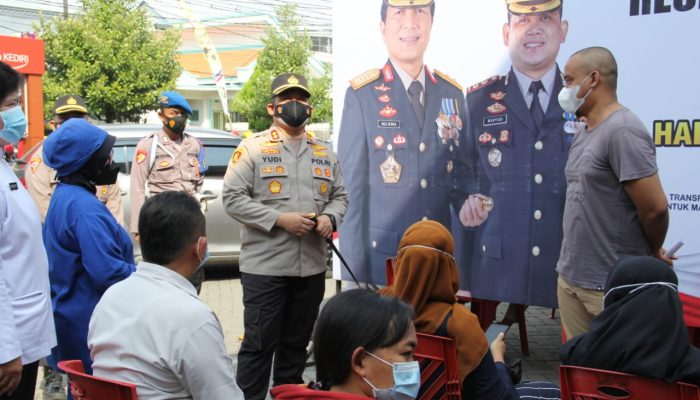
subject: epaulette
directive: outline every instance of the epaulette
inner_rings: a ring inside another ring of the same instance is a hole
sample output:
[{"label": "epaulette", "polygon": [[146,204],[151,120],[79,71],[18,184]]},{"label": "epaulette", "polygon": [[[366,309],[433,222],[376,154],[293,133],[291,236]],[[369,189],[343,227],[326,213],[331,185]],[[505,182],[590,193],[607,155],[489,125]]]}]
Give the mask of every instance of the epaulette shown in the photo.
[{"label": "epaulette", "polygon": [[381,73],[381,69],[371,69],[367,71],[350,80],[350,84],[353,90],[357,90],[366,85],[374,81],[380,77]]},{"label": "epaulette", "polygon": [[495,75],[483,81],[468,87],[467,91],[467,95],[475,91],[490,85],[500,80],[502,76],[498,75]]},{"label": "epaulette", "polygon": [[444,73],[438,70],[433,70],[434,73],[457,88],[462,92],[463,88],[455,79]]}]

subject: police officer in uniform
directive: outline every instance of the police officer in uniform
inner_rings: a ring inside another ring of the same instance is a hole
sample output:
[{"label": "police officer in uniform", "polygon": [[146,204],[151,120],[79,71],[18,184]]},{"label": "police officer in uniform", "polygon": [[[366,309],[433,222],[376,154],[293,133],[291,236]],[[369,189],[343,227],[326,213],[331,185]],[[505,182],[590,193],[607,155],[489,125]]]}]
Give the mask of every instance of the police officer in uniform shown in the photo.
[{"label": "police officer in uniform", "polygon": [[[166,91],[161,94],[159,101],[160,110],[158,112],[159,117],[163,123],[162,129],[151,134],[140,140],[137,145],[132,164],[130,179],[131,200],[130,231],[137,236],[139,212],[146,198],[146,188],[150,196],[165,191],[183,191],[193,196],[200,190],[203,182],[203,177],[200,170],[202,152],[200,142],[185,132],[188,116],[192,114],[192,108],[182,95],[173,91]],[[204,277],[204,271],[201,269],[189,279],[199,290]]]},{"label": "police officer in uniform", "polygon": [[241,240],[240,268],[243,291],[245,334],[238,356],[237,382],[248,400],[266,398],[273,355],[275,360],[273,375],[273,385],[303,383],[302,377],[306,356],[306,349],[324,292],[327,246],[325,239],[330,238],[345,213],[348,201],[336,156],[328,145],[316,139],[304,130],[313,109],[307,104],[310,96],[304,76],[286,73],[276,77],[272,84],[272,99],[267,108],[268,114],[274,118],[270,129],[245,139],[234,153],[224,178],[223,201],[227,213],[241,223]]},{"label": "police officer in uniform", "polygon": [[471,264],[471,292],[475,298],[554,308],[557,304],[555,269],[559,255],[562,238],[562,220],[566,189],[564,170],[573,132],[556,98],[563,85],[561,72],[556,63],[557,53],[566,36],[568,25],[562,18],[562,0],[517,1],[506,0],[509,16],[503,30],[505,44],[509,46],[513,66],[506,75],[493,77],[468,88],[467,101],[469,108],[470,122],[468,142],[477,172],[478,192],[492,199],[493,209],[489,213],[482,196],[471,196],[459,218],[465,226],[479,226],[474,243],[474,258]]},{"label": "police officer in uniform", "polygon": [[[431,71],[423,62],[423,56],[429,41],[435,7],[434,0],[382,0],[380,28],[389,53],[389,61],[380,69],[372,69],[351,80],[346,94],[339,137],[339,157],[344,170],[349,199],[348,213],[340,231],[341,250],[359,280],[382,284],[386,282],[385,259],[395,255],[398,243],[406,228],[415,222],[424,219],[436,220],[450,229],[451,207],[458,213],[467,198],[468,169],[463,148],[465,140],[464,100],[461,87],[452,79],[439,71]],[[415,41],[413,46],[405,46],[404,40]]]},{"label": "police officer in uniform", "polygon": [[[55,189],[58,182],[56,178],[56,171],[48,167],[43,160],[43,143],[33,153],[25,174],[25,178],[28,191],[39,209],[43,223],[47,212],[51,196]],[[72,118],[88,118],[88,112],[85,102],[80,96],[72,95],[65,95],[58,98],[55,103],[52,120],[50,122],[51,128],[55,131],[63,123]],[[96,196],[110,211],[119,224],[123,225],[123,211],[121,199],[121,192],[118,184],[110,185],[96,185]]]}]

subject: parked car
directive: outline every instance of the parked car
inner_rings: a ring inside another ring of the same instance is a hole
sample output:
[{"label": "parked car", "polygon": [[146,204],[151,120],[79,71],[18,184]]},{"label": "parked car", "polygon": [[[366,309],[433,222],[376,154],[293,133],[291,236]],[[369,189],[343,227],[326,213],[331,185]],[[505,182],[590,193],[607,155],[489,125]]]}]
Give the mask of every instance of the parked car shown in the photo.
[{"label": "parked car", "polygon": [[[204,146],[206,163],[208,167],[198,198],[202,205],[202,209],[206,217],[209,257],[207,265],[238,264],[241,243],[240,236],[240,224],[226,213],[221,199],[224,175],[230,158],[240,142],[240,139],[222,131],[195,127],[187,127],[186,132],[200,140]],[[139,140],[154,131],[162,128],[156,125],[119,125],[106,125],[100,126],[117,138],[113,150],[113,159],[120,167],[118,182],[122,195],[125,228],[129,231],[130,213],[130,176],[131,166],[136,146]],[[24,182],[24,176],[29,161],[39,145],[31,149],[21,158],[16,160],[13,168],[17,176]],[[134,243],[135,256],[140,259],[140,250],[138,243]]]}]

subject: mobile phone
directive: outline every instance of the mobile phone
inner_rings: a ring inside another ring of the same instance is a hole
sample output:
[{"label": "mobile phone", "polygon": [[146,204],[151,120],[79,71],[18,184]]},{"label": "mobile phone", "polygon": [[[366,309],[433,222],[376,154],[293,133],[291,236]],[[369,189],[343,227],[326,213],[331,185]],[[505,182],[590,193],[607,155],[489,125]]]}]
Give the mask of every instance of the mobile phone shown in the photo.
[{"label": "mobile phone", "polygon": [[492,323],[485,332],[489,345],[495,340],[500,333],[506,333],[509,329],[511,325],[507,325],[498,323]]},{"label": "mobile phone", "polygon": [[665,255],[668,257],[673,257],[678,250],[684,245],[684,241],[681,239],[668,250]]}]

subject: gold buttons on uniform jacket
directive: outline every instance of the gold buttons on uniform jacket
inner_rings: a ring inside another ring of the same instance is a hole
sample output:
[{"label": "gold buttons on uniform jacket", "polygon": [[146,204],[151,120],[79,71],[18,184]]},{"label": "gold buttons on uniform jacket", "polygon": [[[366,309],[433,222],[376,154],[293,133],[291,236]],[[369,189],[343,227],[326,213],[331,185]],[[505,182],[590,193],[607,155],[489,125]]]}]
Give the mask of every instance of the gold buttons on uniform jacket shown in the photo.
[{"label": "gold buttons on uniform jacket", "polygon": [[542,217],[542,212],[540,210],[536,210],[534,213],[534,217],[536,220],[540,220]]},{"label": "gold buttons on uniform jacket", "polygon": [[426,189],[428,185],[428,183],[426,179],[421,179],[420,184],[421,188]]},{"label": "gold buttons on uniform jacket", "polygon": [[539,256],[540,254],[540,248],[537,246],[536,246],[532,248],[532,252],[533,256]]},{"label": "gold buttons on uniform jacket", "polygon": [[538,141],[534,144],[534,148],[539,151],[543,149],[543,143],[542,141]]},{"label": "gold buttons on uniform jacket", "polygon": [[540,184],[543,182],[543,176],[540,174],[536,174],[534,177],[534,179],[535,183]]}]

